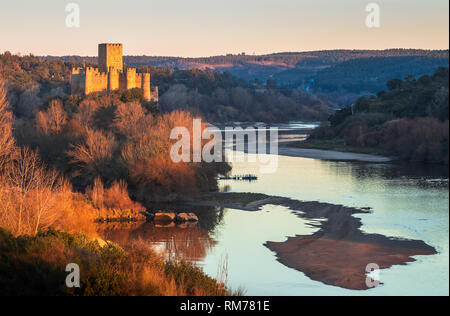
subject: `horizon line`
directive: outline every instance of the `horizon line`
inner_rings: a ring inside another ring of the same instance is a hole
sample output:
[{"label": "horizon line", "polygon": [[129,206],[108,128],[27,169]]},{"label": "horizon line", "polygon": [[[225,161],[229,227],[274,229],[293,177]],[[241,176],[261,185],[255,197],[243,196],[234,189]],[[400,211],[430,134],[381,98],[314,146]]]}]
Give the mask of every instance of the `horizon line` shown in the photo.
[{"label": "horizon line", "polygon": [[[295,54],[314,53],[318,52],[341,51],[378,51],[401,50],[412,50],[449,52],[450,48],[409,48],[393,47],[391,48],[368,49],[360,48],[344,48],[322,49],[311,50],[297,51],[282,51],[269,53],[257,54],[250,54],[246,52],[236,53],[226,53],[221,55],[199,56],[187,56],[165,55],[148,55],[144,54],[140,55],[132,54],[124,54],[123,57],[157,57],[172,58],[195,59],[205,58],[220,57],[228,57],[228,55],[237,56],[269,56],[279,54]],[[72,57],[72,56],[88,58],[95,58],[99,56],[93,55],[84,55],[68,54],[58,55],[46,54],[46,55],[30,53],[12,52],[8,50],[4,50],[1,54],[9,52],[13,55],[25,56],[48,57]],[[246,55],[239,55],[243,53]]]}]

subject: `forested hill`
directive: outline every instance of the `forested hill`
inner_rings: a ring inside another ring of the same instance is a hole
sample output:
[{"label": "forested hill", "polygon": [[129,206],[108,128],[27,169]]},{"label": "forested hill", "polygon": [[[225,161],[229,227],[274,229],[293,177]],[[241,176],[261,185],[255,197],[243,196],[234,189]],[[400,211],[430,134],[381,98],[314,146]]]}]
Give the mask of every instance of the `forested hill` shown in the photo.
[{"label": "forested hill", "polygon": [[[251,84],[226,72],[210,71],[203,71],[198,69],[182,70],[172,70],[168,68],[160,68],[152,66],[139,66],[137,71],[149,71],[152,75],[152,86],[159,86],[159,106],[163,112],[169,112],[173,110],[184,110],[202,116],[210,122],[249,121],[279,122],[292,120],[313,121],[319,121],[326,120],[330,113],[330,108],[336,107],[328,98],[321,96],[314,96],[299,89],[282,89],[273,84],[265,85]],[[43,105],[47,104],[54,98],[67,99],[70,94],[70,77],[72,67],[82,65],[81,63],[57,60],[45,60],[32,56],[21,56],[5,53],[0,55],[0,75],[5,79],[8,90],[8,99],[12,110],[17,117],[31,117]],[[134,96],[139,99],[139,93],[129,92],[130,96],[124,95],[124,100]],[[95,66],[96,62],[89,65]]]},{"label": "forested hill", "polygon": [[[304,52],[280,53],[265,55],[229,55],[198,58],[135,56],[124,56],[124,62],[132,66],[152,66],[173,69],[187,69],[216,70],[229,73],[245,80],[265,84],[268,79],[275,80],[276,85],[295,89],[300,88],[316,94],[324,93],[340,99],[339,103],[344,105],[352,103],[358,96],[377,92],[385,88],[385,82],[393,78],[404,78],[408,75],[420,76],[426,74],[431,74],[440,66],[449,67],[449,50],[390,49],[388,50],[337,50]],[[53,57],[41,57],[48,60],[59,60],[82,63],[95,63],[97,58],[75,56]]]},{"label": "forested hill", "polygon": [[360,98],[352,107],[347,107],[336,112],[330,119],[330,126],[324,126],[316,130],[308,142],[318,146],[334,147],[376,149],[388,151],[407,161],[449,164],[449,69],[441,67],[432,76],[424,75],[417,79],[411,76],[403,80],[399,79],[393,79],[387,82],[387,90],[379,92],[376,96]]},{"label": "forested hill", "polygon": [[[278,66],[294,68],[300,66],[310,66],[314,67],[327,66],[355,59],[369,58],[405,57],[420,56],[432,59],[448,59],[448,50],[431,50],[409,49],[390,49],[388,50],[334,50],[303,52],[293,52],[277,53],[265,55],[248,55],[244,54],[234,55],[232,54],[220,56],[193,58],[154,56],[124,56],[124,61],[129,65],[135,66],[144,65],[151,65],[160,67],[177,68],[181,69],[204,68],[217,68],[246,65]],[[44,56],[40,58],[51,60],[59,59],[59,60],[75,62],[97,62],[97,57],[69,56]]]}]

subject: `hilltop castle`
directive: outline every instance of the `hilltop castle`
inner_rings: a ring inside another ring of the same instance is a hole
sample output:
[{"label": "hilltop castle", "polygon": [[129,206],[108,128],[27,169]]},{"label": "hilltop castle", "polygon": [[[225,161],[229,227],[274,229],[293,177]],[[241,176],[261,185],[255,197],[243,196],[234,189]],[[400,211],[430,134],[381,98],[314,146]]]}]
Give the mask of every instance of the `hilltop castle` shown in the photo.
[{"label": "hilltop castle", "polygon": [[94,92],[104,92],[118,90],[126,90],[140,87],[143,91],[144,99],[148,101],[158,101],[158,87],[151,88],[150,81],[150,73],[137,73],[135,68],[131,68],[127,67],[124,72],[123,59],[123,44],[99,44],[98,49],[98,68],[91,67],[81,68],[73,68],[71,78],[71,94],[83,94],[87,95]]}]

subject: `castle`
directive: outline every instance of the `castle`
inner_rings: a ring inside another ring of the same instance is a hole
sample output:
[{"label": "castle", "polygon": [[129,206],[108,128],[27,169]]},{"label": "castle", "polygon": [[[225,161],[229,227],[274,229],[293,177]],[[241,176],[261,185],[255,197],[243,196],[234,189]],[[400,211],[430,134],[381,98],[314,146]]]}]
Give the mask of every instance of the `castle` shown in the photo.
[{"label": "castle", "polygon": [[137,73],[135,68],[131,68],[127,67],[124,72],[123,59],[123,44],[99,44],[98,49],[98,68],[91,67],[79,68],[73,68],[71,78],[71,94],[83,94],[87,95],[94,92],[106,92],[118,90],[126,90],[140,87],[143,91],[144,99],[148,101],[158,101],[158,87],[151,88],[150,81],[150,73]]}]

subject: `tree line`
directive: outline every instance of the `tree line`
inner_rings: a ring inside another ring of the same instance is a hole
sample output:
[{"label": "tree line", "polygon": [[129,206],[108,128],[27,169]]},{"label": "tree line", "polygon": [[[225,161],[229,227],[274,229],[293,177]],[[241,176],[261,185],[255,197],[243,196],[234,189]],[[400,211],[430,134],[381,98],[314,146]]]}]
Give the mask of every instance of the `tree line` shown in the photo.
[{"label": "tree line", "polygon": [[432,75],[424,75],[417,79],[410,75],[404,79],[393,79],[387,82],[388,90],[379,92],[376,96],[364,97],[359,98],[353,106],[344,108],[338,111],[329,118],[330,125],[319,128],[310,137],[311,142],[317,141],[342,139],[346,146],[352,146],[364,148],[381,148],[393,153],[403,160],[417,162],[449,164],[449,68],[441,67]]},{"label": "tree line", "polygon": [[[273,84],[273,80],[261,83],[257,81],[247,82],[234,76],[227,72],[194,69],[186,70],[163,68],[148,66],[140,66],[137,71],[149,71],[152,75],[151,79],[152,85],[159,87],[160,102],[160,109],[165,112],[169,112],[175,109],[189,111],[196,115],[200,115],[211,122],[244,121],[254,121],[277,122],[292,120],[298,120],[317,121],[325,119],[329,114],[329,107],[334,105],[328,98],[313,96],[300,89],[288,89],[280,88]],[[43,104],[54,98],[63,98],[70,93],[70,75],[72,67],[80,67],[83,63],[56,59],[47,59],[43,60],[33,56],[19,56],[6,53],[0,56],[0,72],[7,82],[8,98],[14,113],[17,117],[32,117],[34,112]]]}]

